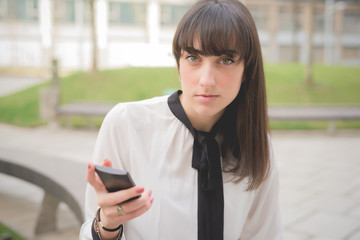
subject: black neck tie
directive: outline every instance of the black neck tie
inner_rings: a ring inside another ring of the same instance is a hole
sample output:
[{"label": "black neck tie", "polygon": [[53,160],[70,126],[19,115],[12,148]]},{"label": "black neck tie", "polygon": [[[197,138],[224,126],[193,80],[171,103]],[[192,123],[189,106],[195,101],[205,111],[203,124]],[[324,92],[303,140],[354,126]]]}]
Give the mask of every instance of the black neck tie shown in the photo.
[{"label": "black neck tie", "polygon": [[192,163],[192,167],[198,170],[198,240],[223,240],[224,215],[224,206],[223,187],[220,154],[219,146],[215,138],[217,131],[215,125],[210,133],[200,132],[193,128],[181,105],[179,97],[181,90],[171,95],[168,99],[168,105],[173,113],[190,131],[194,137],[194,141]]}]

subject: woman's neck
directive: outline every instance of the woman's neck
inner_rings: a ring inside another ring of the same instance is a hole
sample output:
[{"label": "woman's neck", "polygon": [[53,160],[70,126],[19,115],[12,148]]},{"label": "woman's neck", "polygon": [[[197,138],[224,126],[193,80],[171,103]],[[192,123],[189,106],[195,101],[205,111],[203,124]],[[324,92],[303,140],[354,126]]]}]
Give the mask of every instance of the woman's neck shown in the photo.
[{"label": "woman's neck", "polygon": [[199,131],[206,132],[210,132],[213,127],[218,120],[220,119],[224,112],[224,110],[220,112],[215,115],[211,116],[202,115],[194,111],[191,111],[191,107],[186,105],[187,104],[182,101],[181,95],[180,94],[179,98],[183,108],[186,114],[192,125],[192,127]]}]

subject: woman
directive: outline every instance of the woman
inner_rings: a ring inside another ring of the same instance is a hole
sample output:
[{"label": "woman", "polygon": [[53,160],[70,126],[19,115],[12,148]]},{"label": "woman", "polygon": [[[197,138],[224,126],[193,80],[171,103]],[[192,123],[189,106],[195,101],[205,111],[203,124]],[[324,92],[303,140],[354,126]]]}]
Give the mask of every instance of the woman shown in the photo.
[{"label": "woman", "polygon": [[[249,12],[243,4],[236,0],[203,0],[196,3],[184,16],[179,24],[173,40],[173,53],[177,62],[182,89],[169,96],[164,96],[138,102],[120,103],[108,113],[100,130],[94,153],[93,163],[121,169],[128,171],[138,186],[113,193],[108,193],[95,173],[94,164],[90,164],[87,173],[86,215],[88,220],[82,227],[79,239],[120,239],[125,236],[130,239],[282,239],[282,235],[278,202],[278,173],[270,151],[265,84],[261,50],[255,25]],[[125,203],[123,202],[140,194],[141,198]]]}]

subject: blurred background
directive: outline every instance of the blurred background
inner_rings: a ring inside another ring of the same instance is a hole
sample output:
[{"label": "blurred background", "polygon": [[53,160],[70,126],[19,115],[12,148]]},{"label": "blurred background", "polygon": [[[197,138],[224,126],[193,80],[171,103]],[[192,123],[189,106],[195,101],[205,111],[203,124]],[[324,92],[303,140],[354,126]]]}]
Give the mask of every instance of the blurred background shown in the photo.
[{"label": "blurred background", "polygon": [[[173,35],[180,19],[196,0],[0,0],[0,239],[77,239],[83,216],[86,165],[90,160],[98,129],[107,111],[118,102],[138,100],[171,93],[180,87],[176,65],[171,48]],[[272,141],[280,172],[280,204],[283,216],[284,240],[360,240],[360,26],[360,0],[242,0],[253,16],[257,26],[264,57]]]},{"label": "blurred background", "polygon": [[[92,58],[97,57],[97,68],[104,69],[127,66],[175,66],[171,51],[171,44],[173,35],[178,22],[194,0],[135,0],[131,1],[119,0],[0,0],[1,51],[0,67],[11,67],[16,66],[41,68],[50,64],[51,59],[58,58],[62,68],[71,69],[89,69],[93,63]],[[359,66],[360,62],[360,5],[358,0],[307,0],[303,1],[295,0],[250,0],[244,2],[253,15],[259,32],[265,60],[272,63],[289,62],[298,62],[305,63],[311,57],[314,63],[337,64]],[[95,52],[93,44],[98,45]],[[312,45],[311,51],[307,45]]]}]

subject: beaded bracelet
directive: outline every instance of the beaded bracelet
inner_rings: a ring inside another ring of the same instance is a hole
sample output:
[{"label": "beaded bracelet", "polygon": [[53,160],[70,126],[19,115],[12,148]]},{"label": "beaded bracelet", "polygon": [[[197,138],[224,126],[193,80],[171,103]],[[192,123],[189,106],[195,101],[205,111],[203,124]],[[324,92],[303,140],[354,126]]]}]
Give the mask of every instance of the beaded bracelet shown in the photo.
[{"label": "beaded bracelet", "polygon": [[[101,208],[99,208],[94,219],[93,229],[96,233],[95,235],[99,238],[97,239],[101,240],[99,225],[106,231],[110,232],[114,232],[120,230],[119,233],[119,234],[116,239],[119,240],[123,239],[122,238],[123,232],[123,224],[122,224],[117,227],[113,229],[111,229],[104,227],[101,221],[100,216],[100,212]],[[96,240],[98,240],[94,238],[94,234],[92,234],[94,239]]]}]

